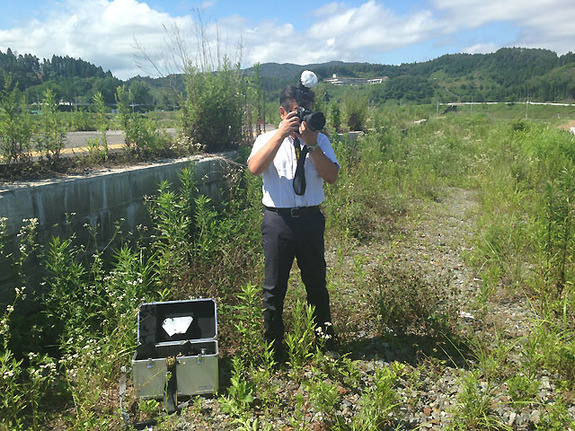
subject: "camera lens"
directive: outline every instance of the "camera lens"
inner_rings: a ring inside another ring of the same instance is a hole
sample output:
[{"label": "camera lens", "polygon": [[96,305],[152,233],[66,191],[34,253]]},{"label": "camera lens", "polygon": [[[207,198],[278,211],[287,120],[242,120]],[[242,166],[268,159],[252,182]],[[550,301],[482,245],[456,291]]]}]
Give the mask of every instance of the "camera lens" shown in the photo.
[{"label": "camera lens", "polygon": [[326,121],[326,119],[323,113],[319,112],[314,112],[308,114],[304,116],[303,121],[307,121],[306,122],[313,131],[318,131],[323,129],[325,125]]}]

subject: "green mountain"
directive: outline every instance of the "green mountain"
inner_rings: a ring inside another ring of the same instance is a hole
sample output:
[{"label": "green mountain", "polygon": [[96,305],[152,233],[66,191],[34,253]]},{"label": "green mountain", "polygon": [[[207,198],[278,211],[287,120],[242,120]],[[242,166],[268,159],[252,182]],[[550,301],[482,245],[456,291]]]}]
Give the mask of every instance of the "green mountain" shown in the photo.
[{"label": "green mountain", "polygon": [[[547,49],[503,48],[492,54],[456,54],[446,55],[426,62],[397,65],[388,65],[364,63],[349,63],[336,61],[327,63],[303,65],[268,63],[260,65],[260,73],[264,80],[276,79],[283,85],[296,82],[301,71],[308,69],[312,70],[322,79],[330,78],[335,74],[340,77],[361,78],[370,78],[383,77],[387,79],[383,85],[375,85],[367,91],[373,103],[381,103],[390,99],[419,103],[437,101],[518,101],[522,100],[575,102],[575,54],[571,53],[561,56]],[[253,74],[253,67],[245,70],[246,75]],[[337,91],[333,88],[326,91],[332,92]]]},{"label": "green mountain", "polygon": [[[265,93],[271,101],[285,85],[297,83],[300,73],[306,69],[313,70],[321,80],[330,78],[335,74],[340,77],[361,78],[385,77],[383,84],[366,86],[362,89],[373,103],[383,103],[390,100],[413,103],[420,103],[464,101],[542,101],[575,102],[575,53],[558,56],[555,52],[543,49],[504,48],[490,54],[450,54],[426,62],[392,65],[335,61],[326,63],[305,65],[269,63],[258,65]],[[183,91],[183,80],[181,76],[171,76],[162,78],[134,77],[127,81],[121,81],[99,67],[79,59],[54,56],[50,59],[41,60],[31,55],[16,55],[9,49],[5,54],[0,51],[0,89],[4,86],[3,77],[9,72],[30,102],[37,100],[46,88],[51,88],[61,100],[78,103],[89,103],[93,94],[98,91],[102,93],[106,102],[112,104],[117,86],[124,84],[134,90],[139,96],[141,103],[158,107],[177,106],[177,93]],[[329,84],[323,84],[322,91],[336,96],[346,90]],[[255,68],[251,67],[241,71],[248,77],[253,76]]]}]

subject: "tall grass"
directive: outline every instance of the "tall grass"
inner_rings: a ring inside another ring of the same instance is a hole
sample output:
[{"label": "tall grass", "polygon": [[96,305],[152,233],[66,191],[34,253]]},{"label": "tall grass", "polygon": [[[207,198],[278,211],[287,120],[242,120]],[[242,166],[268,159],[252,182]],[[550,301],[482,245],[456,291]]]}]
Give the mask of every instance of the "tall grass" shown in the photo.
[{"label": "tall grass", "polygon": [[[508,283],[517,283],[537,289],[551,290],[542,296],[548,299],[561,297],[564,293],[565,284],[574,277],[569,256],[573,253],[573,166],[575,159],[574,147],[575,137],[569,133],[543,126],[521,122],[503,126],[486,141],[482,164],[486,170],[481,181],[483,203],[482,242],[479,249],[484,255],[484,264],[494,268],[507,278]],[[523,263],[515,257],[523,255]]]},{"label": "tall grass", "polygon": [[511,298],[527,298],[536,316],[533,326],[536,330],[526,337],[524,343],[533,347],[525,352],[526,362],[537,361],[531,369],[551,369],[568,382],[573,376],[573,349],[575,333],[575,317],[573,253],[574,249],[573,218],[574,205],[573,174],[575,137],[567,132],[551,128],[546,125],[518,121],[500,125],[487,137],[481,163],[485,170],[480,181],[482,199],[480,227],[472,259],[482,272],[492,292],[498,291]]}]

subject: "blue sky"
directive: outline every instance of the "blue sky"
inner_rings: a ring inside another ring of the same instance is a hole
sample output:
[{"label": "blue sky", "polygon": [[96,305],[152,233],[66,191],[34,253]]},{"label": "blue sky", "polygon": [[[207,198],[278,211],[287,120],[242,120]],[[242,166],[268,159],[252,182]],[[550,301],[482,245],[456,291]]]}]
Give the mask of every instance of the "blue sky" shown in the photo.
[{"label": "blue sky", "polygon": [[33,54],[40,58],[50,58],[53,54],[83,59],[102,67],[123,80],[140,74],[154,76],[181,71],[183,61],[214,64],[225,55],[246,67],[265,62],[305,64],[335,60],[393,64],[428,61],[445,54],[493,52],[502,47],[546,48],[561,54],[575,51],[575,0],[392,0],[280,2],[267,1],[213,0],[198,2],[182,0],[23,0],[19,1],[3,1],[0,17],[0,51],[5,52],[9,48],[19,54]]}]

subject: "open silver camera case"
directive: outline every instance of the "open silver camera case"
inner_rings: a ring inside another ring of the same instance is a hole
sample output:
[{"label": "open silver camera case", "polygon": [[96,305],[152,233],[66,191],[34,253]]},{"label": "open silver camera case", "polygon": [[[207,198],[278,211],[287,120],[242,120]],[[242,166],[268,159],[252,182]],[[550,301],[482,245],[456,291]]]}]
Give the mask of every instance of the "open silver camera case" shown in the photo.
[{"label": "open silver camera case", "polygon": [[142,398],[164,398],[168,412],[176,410],[178,397],[216,393],[219,387],[219,351],[217,337],[217,316],[216,303],[212,298],[191,300],[146,303],[140,306],[138,313],[138,346],[132,360],[133,379],[136,396]]}]

